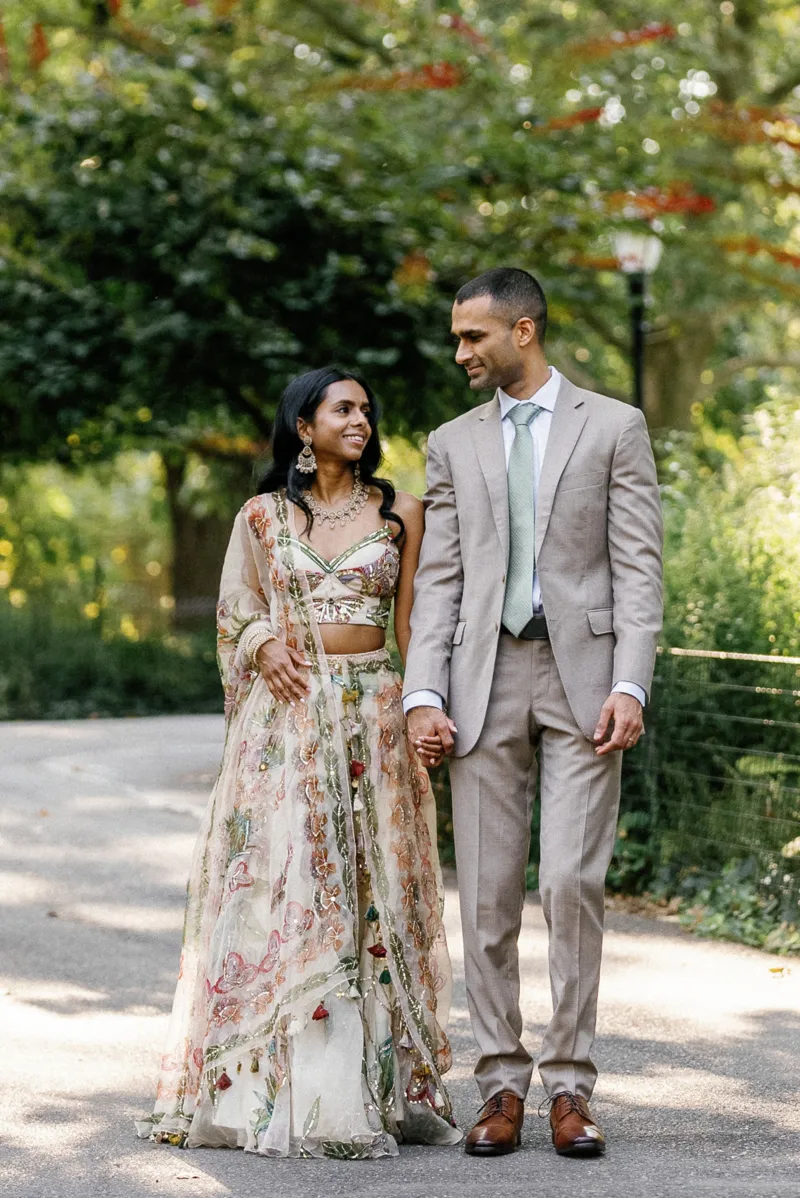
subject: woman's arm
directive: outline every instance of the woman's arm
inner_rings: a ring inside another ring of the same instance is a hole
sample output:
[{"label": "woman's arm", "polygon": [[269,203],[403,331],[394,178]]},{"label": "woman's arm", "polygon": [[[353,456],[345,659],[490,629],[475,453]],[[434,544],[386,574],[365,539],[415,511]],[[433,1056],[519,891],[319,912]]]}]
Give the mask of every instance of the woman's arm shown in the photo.
[{"label": "woman's arm", "polygon": [[398,492],[393,509],[404,520],[405,530],[400,552],[400,571],[394,607],[394,627],[397,646],[404,666],[411,634],[410,619],[413,600],[414,579],[418,565],[424,527],[424,514],[422,502],[417,498],[405,492]]},{"label": "woman's arm", "polygon": [[249,516],[258,517],[258,509],[251,510],[256,501],[251,500],[237,515],[223,566],[217,612],[218,636],[217,641],[219,666],[227,698],[234,702],[236,691],[244,684],[247,672],[257,670],[262,674],[269,690],[280,701],[292,703],[305,697],[309,687],[299,670],[309,667],[304,654],[287,646],[278,636],[278,630],[272,626],[268,600],[263,587],[269,585],[266,572],[260,577],[255,554],[263,552],[251,528]]}]

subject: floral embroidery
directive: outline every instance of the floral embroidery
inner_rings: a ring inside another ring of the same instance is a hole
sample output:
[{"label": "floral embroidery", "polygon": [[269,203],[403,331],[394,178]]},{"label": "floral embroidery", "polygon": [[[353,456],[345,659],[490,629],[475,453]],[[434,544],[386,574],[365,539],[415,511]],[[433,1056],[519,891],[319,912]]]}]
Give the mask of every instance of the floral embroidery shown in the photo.
[{"label": "floral embroidery", "polygon": [[244,861],[240,861],[234,870],[229,881],[228,888],[231,893],[243,888],[247,888],[254,885],[254,880],[249,872],[247,863]]},{"label": "floral embroidery", "polygon": [[246,965],[241,955],[235,952],[229,952],[224,960],[222,973],[213,988],[219,994],[227,993],[235,988],[249,984],[257,977],[259,970],[257,966],[251,965]]},{"label": "floral embroidery", "polygon": [[[405,1104],[414,1103],[414,1120],[427,1120],[425,1136],[433,1142],[454,1142],[449,1103],[440,1076],[449,1063],[449,1047],[442,1028],[449,999],[449,966],[441,921],[432,795],[404,736],[400,683],[384,652],[341,662],[329,673],[317,626],[315,578],[293,565],[298,546],[284,495],[250,499],[237,519],[225,564],[218,610],[218,655],[225,693],[227,729],[223,762],[198,842],[188,890],[182,966],[154,1114],[139,1130],[167,1143],[207,1143],[229,1134],[213,1127],[217,1108],[246,1085],[247,1127],[237,1129],[251,1151],[358,1159],[391,1152]],[[294,1046],[310,1034],[334,1038],[356,1009],[364,1029],[364,1060],[351,1062],[356,1078],[366,1077],[370,1100],[345,1113],[352,1124],[352,1139],[342,1131],[337,1077],[322,1084],[310,1108],[296,1109],[291,1074]],[[312,664],[309,699],[290,708],[269,694],[262,676],[238,660],[239,638],[255,620],[265,620],[286,645],[303,648]],[[396,546],[388,544],[383,553],[362,565],[355,556],[338,571],[354,599],[378,599],[387,612],[396,581]],[[297,1143],[288,1143],[288,1126],[301,1129]],[[272,1118],[279,1103],[289,1103],[280,1120]]]}]

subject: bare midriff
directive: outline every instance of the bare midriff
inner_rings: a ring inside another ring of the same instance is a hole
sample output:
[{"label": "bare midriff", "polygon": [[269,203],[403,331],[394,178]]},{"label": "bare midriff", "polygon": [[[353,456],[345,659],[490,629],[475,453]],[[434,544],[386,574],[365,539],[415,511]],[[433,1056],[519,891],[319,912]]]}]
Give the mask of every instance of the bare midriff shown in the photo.
[{"label": "bare midriff", "polygon": [[382,629],[365,625],[322,623],[318,627],[326,654],[344,656],[378,651],[384,647],[386,638]]}]

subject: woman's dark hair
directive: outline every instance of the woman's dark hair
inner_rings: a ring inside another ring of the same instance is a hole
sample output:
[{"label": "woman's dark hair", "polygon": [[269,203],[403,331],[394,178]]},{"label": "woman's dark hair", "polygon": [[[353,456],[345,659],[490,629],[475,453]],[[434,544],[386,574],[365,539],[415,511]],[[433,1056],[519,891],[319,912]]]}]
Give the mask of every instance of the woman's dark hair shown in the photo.
[{"label": "woman's dark hair", "polygon": [[396,492],[392,482],[374,475],[382,459],[378,427],[379,411],[376,398],[366,381],[356,373],[331,365],[299,375],[288,384],[279,401],[274,424],[272,448],[273,460],[257,483],[257,493],[262,494],[286,488],[287,497],[305,513],[307,520],[305,532],[309,532],[313,524],[313,516],[301,493],[308,488],[314,476],[297,471],[297,460],[304,444],[296,431],[298,418],[311,422],[328,389],[333,383],[350,380],[362,387],[369,401],[368,419],[371,431],[360,460],[361,479],[366,485],[377,487],[382,495],[380,511],[385,520],[391,520],[399,526],[398,539],[406,533],[404,523],[399,515],[391,511]]}]

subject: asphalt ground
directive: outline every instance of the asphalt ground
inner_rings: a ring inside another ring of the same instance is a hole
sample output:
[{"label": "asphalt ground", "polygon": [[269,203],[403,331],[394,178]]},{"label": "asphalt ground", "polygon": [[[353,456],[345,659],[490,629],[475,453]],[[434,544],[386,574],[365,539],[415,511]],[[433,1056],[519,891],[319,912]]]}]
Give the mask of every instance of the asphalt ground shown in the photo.
[{"label": "asphalt ground", "polygon": [[[543,1094],[537,1081],[530,1092],[521,1151],[503,1159],[469,1159],[460,1148],[401,1147],[400,1158],[361,1162],[267,1160],[224,1149],[183,1151],[136,1140],[132,1118],[150,1109],[178,961],[184,887],[198,820],[217,770],[223,734],[221,719],[206,716],[0,725],[0,1194],[9,1198],[134,1198],[235,1195],[239,1198],[471,1198],[486,1195],[613,1198],[678,1198],[684,1196],[800,1198],[800,963],[689,936],[672,921],[609,912],[596,1054],[601,1076],[592,1106],[610,1141],[606,1158],[590,1161],[559,1159],[550,1146],[547,1122],[536,1117]],[[469,1127],[479,1102],[471,1071],[475,1055],[466,1008],[457,897],[448,885],[447,922],[456,980],[450,1029],[456,1058],[449,1082],[461,1126]],[[521,944],[526,1041],[534,1050],[550,1012],[545,929],[534,895],[526,908]]]}]

